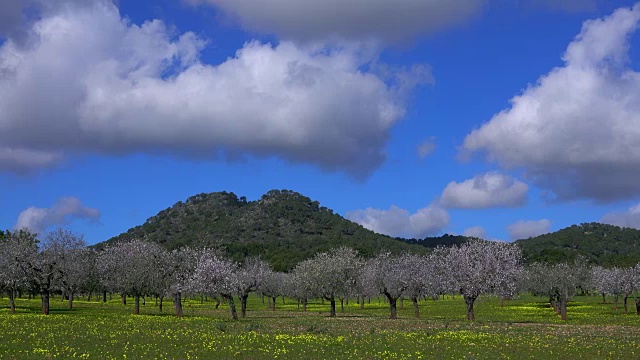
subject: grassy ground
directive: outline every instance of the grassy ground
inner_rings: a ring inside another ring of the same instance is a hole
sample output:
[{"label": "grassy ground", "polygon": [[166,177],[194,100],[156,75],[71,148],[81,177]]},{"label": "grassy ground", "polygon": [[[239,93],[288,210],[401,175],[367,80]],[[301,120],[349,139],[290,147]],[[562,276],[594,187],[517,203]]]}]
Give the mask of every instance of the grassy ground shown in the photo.
[{"label": "grassy ground", "polygon": [[353,302],[336,318],[328,318],[328,306],[312,302],[307,313],[298,312],[295,302],[289,300],[283,305],[280,298],[277,311],[268,311],[259,297],[250,298],[248,318],[232,322],[225,304],[215,311],[211,303],[185,302],[185,318],[179,319],[171,315],[172,303],[165,303],[165,312],[161,314],[150,300],[141,310],[143,315],[131,315],[132,305],[122,306],[116,298],[106,304],[76,300],[74,310],[65,309],[66,303],[52,298],[52,314],[48,316],[39,315],[39,300],[18,300],[18,314],[9,314],[7,299],[0,299],[0,359],[94,358],[103,359],[348,359],[597,359],[640,359],[640,342],[636,342],[640,329],[640,316],[612,310],[612,304],[601,304],[600,297],[576,297],[569,307],[569,321],[563,323],[542,299],[526,296],[500,306],[495,298],[480,298],[476,308],[476,322],[470,323],[465,320],[465,307],[461,298],[421,302],[421,319],[413,319],[413,310],[408,300],[399,312],[400,319],[388,321],[388,307],[374,298],[362,311]]}]

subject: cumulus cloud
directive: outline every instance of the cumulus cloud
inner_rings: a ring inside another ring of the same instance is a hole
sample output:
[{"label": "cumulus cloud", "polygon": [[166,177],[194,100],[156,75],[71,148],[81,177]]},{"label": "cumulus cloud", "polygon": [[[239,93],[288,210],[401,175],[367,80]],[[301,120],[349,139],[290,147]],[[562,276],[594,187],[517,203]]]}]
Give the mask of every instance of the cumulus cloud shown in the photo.
[{"label": "cumulus cloud", "polygon": [[306,41],[324,40],[328,38],[336,38],[350,40],[374,39],[389,42],[402,42],[419,35],[426,34],[461,23],[481,11],[486,0],[402,0],[398,1],[380,0],[274,0],[266,1],[244,0],[184,0],[192,4],[210,4],[236,19],[244,28],[277,35],[283,38]]},{"label": "cumulus cloud", "polygon": [[395,237],[423,238],[427,236],[438,234],[448,225],[450,218],[447,212],[434,203],[427,207],[423,208],[412,214],[408,211],[394,205],[387,210],[383,210],[371,208],[349,212],[346,214],[346,218],[361,225],[366,228],[375,232]]},{"label": "cumulus cloud", "polygon": [[47,208],[30,207],[26,209],[19,214],[15,229],[21,229],[25,228],[37,233],[41,233],[51,226],[67,224],[73,220],[82,219],[97,221],[100,217],[100,211],[96,209],[84,206],[78,198],[72,197],[62,198],[51,207]]},{"label": "cumulus cloud", "polygon": [[630,207],[627,211],[623,212],[614,212],[606,214],[600,220],[601,223],[609,224],[624,227],[640,229],[640,204]]},{"label": "cumulus cloud", "polygon": [[419,145],[417,149],[418,155],[420,159],[424,159],[435,151],[436,147],[435,139],[436,138],[432,137],[431,138],[425,141]]},{"label": "cumulus cloud", "polygon": [[122,18],[116,6],[108,0],[83,1],[83,7],[70,0],[58,6],[43,8],[41,16],[29,26],[27,42],[19,45],[11,37],[0,48],[0,170],[30,169],[42,165],[53,165],[69,154],[98,153],[105,154],[154,153],[205,158],[245,155],[261,157],[278,156],[288,161],[314,164],[325,170],[345,172],[356,177],[365,177],[385,160],[384,147],[391,128],[405,113],[404,101],[407,88],[421,83],[414,77],[430,76],[422,66],[395,72],[396,76],[390,79],[362,70],[373,58],[367,56],[356,46],[302,48],[290,42],[281,42],[278,46],[251,41],[221,64],[204,64],[198,56],[207,43],[192,33],[176,34],[156,19],[139,25]]},{"label": "cumulus cloud", "polygon": [[564,65],[553,69],[519,95],[511,99],[511,107],[502,111],[481,127],[468,135],[464,141],[461,153],[463,157],[474,152],[483,152],[489,160],[496,161],[508,168],[524,168],[527,177],[538,186],[552,191],[558,199],[590,198],[599,201],[611,201],[640,195],[640,182],[636,181],[640,173],[640,73],[629,68],[629,39],[640,23],[640,3],[633,7],[617,9],[612,15],[601,19],[586,21],[580,33],[568,47],[563,57]]},{"label": "cumulus cloud", "polygon": [[546,219],[535,221],[519,221],[513,224],[509,225],[507,229],[511,240],[525,239],[551,232],[551,224],[550,220]]},{"label": "cumulus cloud", "polygon": [[483,239],[488,239],[488,235],[486,231],[483,227],[479,226],[476,226],[465,229],[463,233],[463,236],[473,237]]},{"label": "cumulus cloud", "polygon": [[478,209],[484,208],[507,207],[516,207],[526,205],[528,198],[528,186],[522,182],[515,179],[510,176],[494,172],[490,172],[464,181],[460,183],[456,182],[449,183],[444,190],[441,196],[440,202],[443,206],[451,208]]}]

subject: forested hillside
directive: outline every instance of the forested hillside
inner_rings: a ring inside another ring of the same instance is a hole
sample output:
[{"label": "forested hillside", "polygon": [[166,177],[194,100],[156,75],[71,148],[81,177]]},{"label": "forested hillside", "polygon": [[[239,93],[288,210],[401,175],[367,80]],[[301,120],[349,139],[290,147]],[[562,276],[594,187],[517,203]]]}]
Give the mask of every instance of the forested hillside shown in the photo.
[{"label": "forested hillside", "polygon": [[640,262],[640,231],[632,228],[621,228],[617,226],[597,223],[587,223],[576,225],[551,233],[528,239],[515,241],[522,249],[527,262],[541,261],[555,263],[574,259],[580,255],[589,259],[592,263],[604,266],[631,266]]},{"label": "forested hillside", "polygon": [[[110,243],[137,238],[156,242],[171,250],[184,246],[214,246],[224,249],[236,260],[241,260],[248,256],[260,256],[271,263],[276,270],[289,270],[298,262],[321,252],[340,246],[348,246],[358,250],[365,257],[373,256],[381,251],[425,253],[438,246],[460,245],[469,239],[464,236],[446,234],[442,236],[419,239],[394,238],[376,233],[346,219],[302,194],[288,190],[271,190],[254,202],[230,192],[220,192],[195,195],[160,212],[141,225],[94,247],[100,248]],[[628,266],[640,262],[640,230],[595,223],[572,226],[553,233],[516,241],[522,249],[527,262],[543,261],[553,263],[571,260],[580,255],[585,256],[593,263],[605,266]]]},{"label": "forested hillside", "polygon": [[136,238],[158,242],[170,250],[186,245],[195,246],[216,246],[227,250],[234,259],[240,260],[246,257],[259,255],[273,265],[276,270],[288,270],[301,260],[311,257],[318,252],[344,245],[356,249],[365,256],[372,256],[383,250],[394,252],[409,252],[426,253],[428,249],[373,232],[355,223],[345,219],[331,210],[303,195],[289,190],[271,190],[256,201],[250,201],[233,193],[219,192],[192,196],[184,202],[180,202],[150,218],[142,225],[133,228],[122,234],[96,246],[98,248],[110,243]]}]

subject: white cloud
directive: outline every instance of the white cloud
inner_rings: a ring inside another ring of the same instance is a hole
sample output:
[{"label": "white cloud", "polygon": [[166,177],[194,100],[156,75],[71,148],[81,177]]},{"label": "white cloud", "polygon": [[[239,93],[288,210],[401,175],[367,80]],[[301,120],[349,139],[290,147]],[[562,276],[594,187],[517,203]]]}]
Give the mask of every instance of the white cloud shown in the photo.
[{"label": "white cloud", "polygon": [[465,229],[463,233],[463,236],[474,237],[482,239],[488,239],[489,237],[486,231],[483,227],[479,226],[476,226]]},{"label": "white cloud", "polygon": [[494,172],[490,172],[464,181],[460,183],[452,182],[447,185],[442,194],[440,202],[444,207],[454,208],[475,209],[501,207],[516,207],[526,205],[528,198],[528,186],[522,182],[514,179],[510,176]]},{"label": "white cloud", "polygon": [[80,200],[74,197],[62,198],[51,207],[47,208],[30,207],[26,209],[19,214],[15,229],[21,229],[26,228],[36,233],[40,233],[52,226],[57,225],[63,225],[77,219],[86,219],[96,221],[100,218],[100,211],[96,209],[84,206]]},{"label": "white cloud", "polygon": [[427,207],[419,210],[413,214],[406,210],[393,205],[387,210],[383,210],[370,208],[348,212],[345,217],[350,220],[359,224],[368,229],[381,234],[397,237],[423,238],[431,235],[435,235],[442,231],[448,224],[450,219],[447,212],[434,203]]},{"label": "white cloud", "polygon": [[547,219],[544,219],[536,221],[519,221],[513,224],[509,225],[507,229],[509,233],[511,240],[525,239],[533,237],[551,232],[551,221]]},{"label": "white cloud", "polygon": [[391,128],[405,113],[404,100],[409,87],[429,81],[430,73],[423,66],[395,72],[392,79],[361,70],[372,60],[357,47],[321,48],[302,48],[287,41],[276,46],[251,41],[222,64],[208,65],[198,58],[205,42],[192,33],[175,34],[157,19],[138,26],[121,17],[117,8],[108,0],[85,1],[80,7],[75,0],[65,6],[47,7],[30,27],[24,45],[8,39],[0,48],[0,152],[0,170],[31,169],[39,164],[50,165],[60,160],[62,155],[87,153],[124,154],[143,152],[207,158],[250,154],[259,157],[278,156],[288,161],[310,163],[329,171],[342,171],[357,177],[365,177],[385,160],[384,147]]},{"label": "white cloud", "polygon": [[602,223],[614,225],[624,227],[640,229],[640,204],[631,207],[625,212],[612,212],[604,215],[600,221]]},{"label": "white cloud", "polygon": [[480,12],[484,4],[485,0],[356,0],[272,0],[266,1],[244,0],[184,0],[193,4],[211,4],[239,21],[244,28],[277,35],[283,38],[306,41],[325,40],[329,37],[350,40],[366,40],[373,39],[388,42],[403,42],[416,36],[426,34],[461,23]]},{"label": "white cloud", "polygon": [[528,178],[541,187],[552,190],[559,199],[591,198],[600,201],[608,201],[640,195],[640,182],[636,181],[640,173],[640,74],[628,67],[629,37],[637,29],[640,19],[640,3],[631,8],[620,8],[609,17],[585,22],[581,32],[568,47],[563,57],[564,65],[552,70],[511,100],[511,107],[497,114],[487,123],[467,136],[464,141],[461,156],[476,152],[484,152],[489,160],[494,160],[508,168],[523,168]]},{"label": "white cloud", "polygon": [[436,147],[435,139],[436,138],[432,137],[431,138],[425,141],[419,145],[417,149],[418,155],[420,159],[424,159],[435,151]]}]

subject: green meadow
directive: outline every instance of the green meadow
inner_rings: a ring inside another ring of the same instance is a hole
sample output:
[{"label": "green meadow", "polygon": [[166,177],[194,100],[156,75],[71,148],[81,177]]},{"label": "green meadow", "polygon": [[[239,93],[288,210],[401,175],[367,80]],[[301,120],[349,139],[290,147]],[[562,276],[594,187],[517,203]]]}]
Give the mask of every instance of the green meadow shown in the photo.
[{"label": "green meadow", "polygon": [[17,300],[18,310],[13,316],[9,312],[7,299],[0,299],[0,359],[232,359],[551,359],[640,359],[640,317],[630,310],[626,315],[622,309],[614,311],[610,299],[604,305],[601,297],[576,297],[569,305],[569,320],[563,323],[542,298],[526,296],[506,302],[501,308],[497,299],[489,297],[479,299],[476,306],[476,322],[466,322],[465,306],[461,297],[422,301],[420,305],[421,318],[415,319],[410,301],[406,300],[397,320],[388,320],[388,306],[380,299],[373,299],[362,309],[352,301],[336,318],[328,317],[329,307],[318,302],[311,303],[306,314],[299,310],[295,301],[278,299],[276,311],[269,310],[258,296],[250,297],[249,310],[246,318],[233,322],[224,303],[216,310],[213,303],[191,300],[185,302],[185,318],[173,317],[171,302],[165,302],[165,310],[161,313],[151,299],[141,308],[142,315],[131,315],[132,305],[123,306],[116,297],[106,303],[77,300],[72,311],[58,298],[52,300],[52,311],[50,316],[40,315],[39,300]]}]

